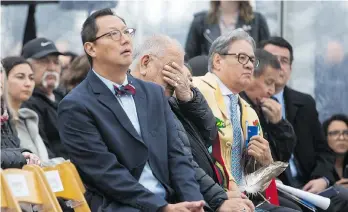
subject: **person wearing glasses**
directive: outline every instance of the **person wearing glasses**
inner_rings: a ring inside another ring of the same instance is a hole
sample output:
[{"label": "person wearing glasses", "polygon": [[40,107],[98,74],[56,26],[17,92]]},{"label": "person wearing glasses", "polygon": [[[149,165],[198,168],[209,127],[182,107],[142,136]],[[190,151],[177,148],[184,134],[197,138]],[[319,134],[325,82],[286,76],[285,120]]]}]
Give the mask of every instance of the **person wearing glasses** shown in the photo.
[{"label": "person wearing glasses", "polygon": [[337,189],[338,193],[339,198],[332,199],[333,203],[338,205],[336,208],[340,211],[348,211],[348,116],[344,114],[335,114],[325,121],[324,121],[323,125],[324,133],[327,139],[329,147],[336,155],[335,160],[335,171],[334,176],[336,181],[334,187],[336,191]]},{"label": "person wearing glasses", "polygon": [[57,109],[60,101],[64,95],[57,89],[60,81],[61,65],[58,56],[62,54],[57,49],[53,41],[43,38],[37,38],[28,42],[23,46],[22,55],[30,64],[33,70],[35,86],[33,93],[29,100],[24,102],[21,107],[31,109],[38,115],[39,121],[39,133],[47,148],[49,158],[62,157],[68,160],[68,155],[61,142],[57,126]]},{"label": "person wearing glasses", "polygon": [[331,117],[323,123],[323,127],[325,135],[326,135],[329,147],[333,150],[336,155],[335,164],[335,168],[336,172],[335,177],[337,185],[341,185],[346,188],[348,188],[348,116],[343,114],[336,114]]},{"label": "person wearing glasses", "polygon": [[[223,177],[223,185],[227,190],[234,191],[238,191],[245,183],[245,175],[255,171],[259,168],[271,164],[273,160],[269,144],[267,140],[263,138],[262,131],[259,126],[260,121],[254,109],[244,100],[238,95],[251,84],[253,78],[254,68],[259,66],[259,61],[255,56],[255,43],[252,37],[242,29],[237,29],[223,34],[214,41],[209,51],[208,72],[205,76],[193,78],[193,83],[201,92],[207,101],[209,106],[213,112],[219,129],[218,137],[211,147],[212,155]],[[275,206],[263,201],[255,200],[254,203],[259,209],[279,211],[294,211],[291,209]],[[259,133],[246,142],[247,136],[247,127],[252,125],[257,126]]]},{"label": "person wearing glasses", "polygon": [[71,160],[76,166],[83,181],[87,188],[86,197],[92,212],[103,211],[107,212],[140,211],[196,211],[202,212],[205,203],[198,184],[195,178],[195,172],[190,162],[190,157],[184,153],[184,148],[175,125],[175,121],[162,87],[158,85],[139,80],[131,76],[128,71],[132,61],[132,37],[135,33],[135,29],[127,27],[125,21],[114,13],[111,9],[102,9],[91,14],[83,24],[81,34],[84,49],[90,63],[91,69],[86,78],[65,97],[61,102],[58,109],[58,125],[63,144],[66,146]]}]

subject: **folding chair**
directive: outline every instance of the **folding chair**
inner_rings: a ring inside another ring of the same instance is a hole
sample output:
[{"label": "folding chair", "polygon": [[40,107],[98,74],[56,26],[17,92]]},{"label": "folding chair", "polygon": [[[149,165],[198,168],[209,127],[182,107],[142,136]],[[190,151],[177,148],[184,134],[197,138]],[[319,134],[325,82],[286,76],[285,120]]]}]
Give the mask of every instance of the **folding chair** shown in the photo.
[{"label": "folding chair", "polygon": [[3,177],[3,172],[2,168],[0,172],[1,186],[1,211],[6,212],[20,212],[22,211],[18,203],[9,187],[9,186],[6,181],[4,175]]},{"label": "folding chair", "polygon": [[[16,200],[20,203],[28,203],[34,205],[35,210],[47,212],[62,212],[56,198],[52,198],[53,193],[48,184],[45,180],[40,177],[40,167],[33,165],[27,165],[20,169],[9,169],[3,170],[4,177],[8,184],[11,191]],[[43,173],[41,169],[41,174]],[[34,166],[34,168],[30,167]]]},{"label": "folding chair", "polygon": [[69,161],[66,161],[61,164],[63,166],[68,166],[73,173],[78,184],[82,193],[85,194],[86,190],[84,185],[76,168],[74,164]]},{"label": "folding chair", "polygon": [[44,167],[45,174],[52,188],[55,193],[56,197],[60,197],[68,200],[67,203],[68,206],[73,208],[75,212],[90,212],[90,209],[84,196],[85,188],[75,167],[72,163],[67,161],[60,164],[54,166]]}]

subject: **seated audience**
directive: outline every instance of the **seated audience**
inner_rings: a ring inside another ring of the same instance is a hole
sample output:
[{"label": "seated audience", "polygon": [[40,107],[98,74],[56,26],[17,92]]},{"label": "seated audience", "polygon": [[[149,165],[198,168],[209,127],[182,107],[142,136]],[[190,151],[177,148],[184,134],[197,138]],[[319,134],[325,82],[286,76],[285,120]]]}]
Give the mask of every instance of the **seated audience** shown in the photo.
[{"label": "seated audience", "polygon": [[164,211],[203,211],[204,204],[202,195],[195,177],[195,172],[190,162],[190,157],[184,154],[183,146],[176,128],[174,118],[162,88],[158,85],[139,80],[127,74],[129,67],[132,62],[132,38],[136,29],[128,28],[124,20],[113,13],[111,9],[102,9],[91,14],[83,24],[81,35],[84,48],[92,68],[84,81],[75,88],[61,101],[58,111],[58,123],[60,135],[72,161],[76,166],[87,189],[86,198],[92,211]]},{"label": "seated audience", "polygon": [[87,56],[86,55],[82,55],[82,56],[75,57],[77,58],[71,63],[71,65],[68,70],[67,70],[63,73],[62,80],[62,84],[66,89],[67,93],[69,92],[85,79],[90,69],[90,67]]},{"label": "seated audience", "polygon": [[190,71],[184,68],[184,51],[179,43],[175,40],[163,35],[158,35],[147,38],[136,50],[131,68],[131,74],[137,78],[146,81],[153,82],[163,87],[166,95],[169,99],[170,106],[175,115],[176,125],[179,132],[179,136],[185,147],[185,153],[192,158],[191,162],[196,172],[196,179],[200,186],[200,190],[203,195],[206,202],[214,211],[239,211],[248,210],[253,211],[254,207],[251,201],[244,199],[239,191],[235,191],[239,197],[228,200],[228,196],[222,187],[217,182],[217,177],[214,171],[214,164],[207,150],[207,146],[211,146],[217,135],[217,130],[215,118],[201,93],[195,88],[191,88],[190,75]]},{"label": "seated audience", "polygon": [[258,67],[255,68],[254,73],[254,78],[248,87],[240,94],[243,99],[247,101],[256,112],[260,120],[260,124],[262,128],[265,138],[269,141],[273,158],[279,161],[288,162],[291,156],[291,154],[296,144],[296,137],[293,128],[289,122],[282,117],[281,106],[277,101],[271,98],[275,92],[275,83],[279,75],[280,69],[280,65],[276,57],[265,50],[257,49],[255,52],[255,57],[260,61]]},{"label": "seated audience", "polygon": [[19,139],[16,134],[16,131],[12,123],[12,117],[10,112],[10,108],[7,101],[7,89],[6,74],[2,65],[1,64],[0,81],[0,94],[1,98],[0,102],[1,106],[1,169],[14,168],[22,168],[26,164],[35,164],[40,165],[41,163],[39,157],[32,153],[28,150],[20,147],[20,143]]},{"label": "seated audience", "polygon": [[[234,190],[241,186],[245,185],[245,175],[252,172],[261,167],[271,164],[273,160],[268,141],[263,138],[261,129],[258,135],[251,137],[247,145],[246,141],[247,136],[246,131],[246,127],[249,123],[257,126],[259,119],[256,113],[245,100],[240,97],[239,93],[246,89],[250,84],[253,78],[254,67],[257,67],[259,61],[254,56],[255,43],[252,37],[248,33],[241,29],[237,29],[222,35],[214,41],[210,49],[209,54],[208,73],[202,77],[196,77],[193,81],[195,86],[201,91],[208,103],[219,125],[219,130],[218,139],[213,143],[212,150],[212,154],[224,178],[224,187],[229,190]],[[295,211],[292,209],[280,207],[265,202],[258,207],[265,210],[280,211]],[[263,201],[258,198],[253,198],[255,205]]]},{"label": "seated audience", "polygon": [[59,102],[63,98],[63,94],[55,90],[58,88],[61,70],[61,66],[58,57],[61,53],[57,49],[53,42],[44,38],[37,38],[30,41],[25,44],[22,51],[22,56],[29,61],[34,72],[35,87],[32,95],[29,100],[22,104],[22,108],[28,108],[36,112],[39,118],[39,133],[49,151],[48,152],[50,158],[57,157],[62,157],[68,160],[68,155],[61,142],[57,126],[58,119],[57,114],[57,110]]},{"label": "seated audience", "polygon": [[[275,83],[279,75],[280,69],[280,65],[277,57],[262,49],[257,49],[255,52],[255,56],[259,61],[259,65],[254,70],[254,78],[250,84],[240,95],[256,112],[260,120],[260,125],[263,132],[264,138],[268,140],[273,158],[279,161],[288,162],[292,152],[296,144],[296,137],[292,126],[286,119],[282,118],[281,109],[281,105],[275,100],[271,98],[274,94],[275,90]],[[282,197],[279,197],[280,205],[292,208],[300,211],[301,209],[295,204]]]},{"label": "seated audience", "polygon": [[30,98],[32,94],[35,85],[34,78],[34,74],[30,64],[24,58],[20,57],[7,57],[2,60],[2,63],[5,69],[8,81],[8,88],[9,101],[12,107],[14,123],[16,127],[20,141],[20,147],[28,149],[33,153],[39,156],[42,161],[46,161],[49,159],[47,149],[44,143],[39,134],[38,125],[38,116],[34,111],[27,108],[20,108],[22,103]]},{"label": "seated audience", "polygon": [[[260,43],[261,48],[271,53],[277,57],[281,66],[281,71],[276,84],[275,94],[274,96],[282,106],[282,116],[290,122],[294,129],[297,139],[296,146],[290,159],[288,168],[280,177],[284,184],[299,188],[312,193],[319,193],[335,183],[334,170],[334,156],[325,139],[322,127],[319,121],[315,101],[310,95],[299,92],[290,88],[286,85],[290,78],[292,70],[292,65],[294,58],[292,45],[282,37],[273,37]],[[345,201],[344,197],[339,194],[331,198],[332,201],[328,211],[340,211],[344,207]]]},{"label": "seated audience", "polygon": [[348,188],[348,115],[338,114],[334,115],[324,122],[323,125],[324,132],[328,142],[329,147],[333,150],[336,156],[335,161],[335,168],[336,172],[335,176],[336,184],[341,185]]}]

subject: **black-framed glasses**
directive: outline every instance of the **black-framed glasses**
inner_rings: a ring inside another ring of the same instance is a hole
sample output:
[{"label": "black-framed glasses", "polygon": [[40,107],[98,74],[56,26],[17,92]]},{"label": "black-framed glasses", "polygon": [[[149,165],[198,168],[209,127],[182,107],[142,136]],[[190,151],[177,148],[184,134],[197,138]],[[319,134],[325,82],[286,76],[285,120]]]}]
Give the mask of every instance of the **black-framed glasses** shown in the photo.
[{"label": "black-framed glasses", "polygon": [[227,55],[236,56],[239,63],[243,65],[246,65],[250,60],[251,62],[254,66],[254,68],[258,67],[258,66],[260,62],[257,58],[255,58],[251,57],[246,54],[242,53],[228,53],[224,54],[220,54],[223,55]]},{"label": "black-framed glasses", "polygon": [[132,28],[128,28],[124,30],[123,31],[121,34],[121,31],[119,30],[114,30],[107,33],[101,35],[97,37],[93,40],[95,41],[105,36],[110,36],[112,40],[117,41],[121,39],[122,34],[123,33],[125,35],[130,36],[128,37],[133,37],[135,33],[136,29]]},{"label": "black-framed glasses", "polygon": [[329,136],[335,139],[337,139],[341,134],[344,138],[348,138],[348,130],[336,130],[332,131],[329,131],[328,134]]}]

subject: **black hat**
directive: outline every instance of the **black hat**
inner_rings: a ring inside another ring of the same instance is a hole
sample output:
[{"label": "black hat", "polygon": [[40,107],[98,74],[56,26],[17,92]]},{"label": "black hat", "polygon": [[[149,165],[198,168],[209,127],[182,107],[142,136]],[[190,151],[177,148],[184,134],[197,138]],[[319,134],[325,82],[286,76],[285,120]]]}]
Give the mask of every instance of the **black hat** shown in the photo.
[{"label": "black hat", "polygon": [[45,38],[36,38],[26,43],[23,47],[22,52],[22,56],[26,59],[30,58],[37,59],[44,57],[50,54],[62,55],[63,54],[59,52],[54,43],[54,42]]}]

